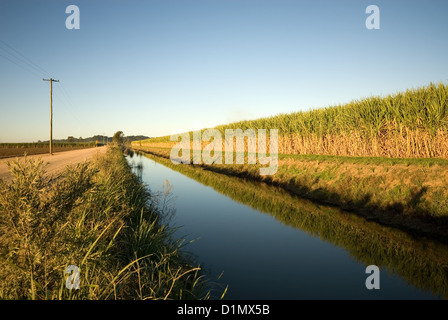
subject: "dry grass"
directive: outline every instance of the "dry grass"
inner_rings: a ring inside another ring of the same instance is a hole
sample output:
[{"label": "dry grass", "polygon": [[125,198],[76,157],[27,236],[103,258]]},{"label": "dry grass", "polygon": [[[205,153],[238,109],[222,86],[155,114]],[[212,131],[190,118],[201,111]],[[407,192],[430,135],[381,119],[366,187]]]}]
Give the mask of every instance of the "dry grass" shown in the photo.
[{"label": "dry grass", "polygon": [[[183,257],[181,240],[172,239],[172,230],[161,222],[161,215],[165,209],[159,205],[165,202],[150,194],[131,171],[119,148],[112,148],[91,163],[84,163],[67,168],[63,176],[49,184],[51,177],[45,174],[45,167],[42,161],[26,158],[11,164],[12,181],[9,185],[0,180],[0,299],[183,299],[208,298],[208,293],[202,290],[203,280],[198,267],[193,265]],[[80,270],[80,290],[68,290],[65,285],[66,278],[65,267],[76,264]]]}]

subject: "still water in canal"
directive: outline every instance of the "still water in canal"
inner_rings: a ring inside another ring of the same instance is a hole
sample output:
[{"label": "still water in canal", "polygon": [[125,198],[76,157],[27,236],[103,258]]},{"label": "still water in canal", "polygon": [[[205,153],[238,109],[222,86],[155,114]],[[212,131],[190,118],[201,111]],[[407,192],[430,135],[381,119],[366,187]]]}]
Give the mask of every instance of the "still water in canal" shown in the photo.
[{"label": "still water in canal", "polygon": [[[168,224],[178,228],[175,236],[194,241],[184,247],[206,271],[209,280],[228,288],[225,298],[232,299],[446,299],[448,294],[448,249],[445,245],[411,237],[400,231],[382,226],[336,208],[320,205],[298,198],[279,188],[182,165],[168,167],[148,157],[135,154],[126,158],[136,173],[153,193],[161,192],[167,180],[172,187],[171,200],[176,210]],[[379,289],[366,289],[366,279],[371,275],[365,272],[368,265],[379,266]]]}]

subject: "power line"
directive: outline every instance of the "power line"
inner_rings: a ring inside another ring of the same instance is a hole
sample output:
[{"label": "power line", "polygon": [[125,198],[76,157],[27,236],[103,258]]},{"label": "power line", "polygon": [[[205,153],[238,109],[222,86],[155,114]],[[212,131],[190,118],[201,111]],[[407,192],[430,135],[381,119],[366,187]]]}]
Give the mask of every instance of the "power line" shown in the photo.
[{"label": "power line", "polygon": [[[66,89],[62,82],[58,82],[59,85],[62,90],[62,91],[64,98],[67,102],[69,107],[70,107],[74,110],[76,110],[77,109],[74,104],[69,93]],[[90,131],[94,126],[93,127],[91,121],[90,123],[88,116],[87,119],[85,117],[83,121],[82,122],[76,115],[75,117],[78,121],[84,125],[84,128],[88,129]]]},{"label": "power line", "polygon": [[83,126],[85,130],[86,129],[90,129],[90,126],[87,126],[86,122],[81,120],[76,114],[77,113],[73,110],[75,109],[71,103],[67,99],[67,98],[62,95],[58,94],[57,90],[54,93],[61,103],[61,106],[65,109],[68,114],[69,117],[75,121],[79,126]]},{"label": "power line", "polygon": [[[43,72],[31,64],[29,63],[25,60],[15,55],[10,52],[9,52],[2,47],[0,47],[1,51],[2,50],[9,55],[15,59],[22,64],[22,65],[28,67],[26,68],[31,68],[40,74],[45,75],[45,73],[41,73]],[[3,56],[3,57],[7,58],[4,56]]]},{"label": "power line", "polygon": [[[4,41],[0,39],[0,43],[2,43],[17,54],[17,55],[12,54],[14,53],[9,52],[4,48],[0,47],[0,49],[1,49],[18,60],[26,64],[31,67],[38,72],[47,76],[51,74],[48,72],[23,54]],[[20,57],[16,56],[19,55]]]},{"label": "power line", "polygon": [[[82,121],[76,116],[71,112],[70,108],[76,110],[70,95],[64,85],[57,80],[55,80],[50,77],[50,73],[16,49],[9,44],[4,41],[0,39],[0,57],[1,57],[17,66],[22,69],[26,71],[34,76],[41,77],[45,76],[50,79],[42,79],[46,81],[50,81],[50,141],[52,138],[52,118],[53,114],[52,109],[52,83],[57,81],[60,85],[62,95],[59,95],[58,92],[55,92],[55,96],[62,102],[62,105],[66,104],[68,108],[67,109],[70,113],[80,124],[82,123],[86,129],[92,128],[92,124],[87,121]],[[51,141],[50,142],[50,153],[52,153]],[[6,57],[3,53],[2,52],[6,53]]]},{"label": "power line", "polygon": [[71,97],[65,88],[62,83],[59,83],[60,86],[64,95],[65,95],[65,97],[69,103],[69,104],[73,106]]},{"label": "power line", "polygon": [[30,73],[34,75],[35,76],[39,77],[43,76],[41,74],[37,74],[36,72],[21,65],[12,60],[7,57],[4,57],[6,56],[0,54],[0,58],[1,57],[9,61],[17,66]]}]

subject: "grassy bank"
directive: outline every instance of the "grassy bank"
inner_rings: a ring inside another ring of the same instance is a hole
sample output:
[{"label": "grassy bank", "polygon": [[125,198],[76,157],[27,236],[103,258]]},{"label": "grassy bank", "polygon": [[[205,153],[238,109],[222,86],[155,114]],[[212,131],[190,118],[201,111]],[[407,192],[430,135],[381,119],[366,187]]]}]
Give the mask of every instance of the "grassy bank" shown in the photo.
[{"label": "grassy bank", "polygon": [[[305,155],[280,155],[278,171],[273,175],[260,176],[259,171],[260,165],[225,165],[199,165],[202,169],[264,182],[281,187],[299,196],[326,204],[335,205],[345,210],[354,211],[361,215],[386,225],[393,226],[417,234],[436,238],[444,242],[448,242],[448,160],[438,159],[403,159],[371,158]],[[171,149],[133,146],[135,148],[165,159],[169,159]]]},{"label": "grassy bank", "polygon": [[[90,163],[85,163],[70,167],[58,178],[46,176],[43,162],[37,160],[25,159],[11,165],[13,180],[9,185],[0,180],[0,299],[188,299],[209,298],[209,293],[204,290],[205,281],[201,275],[201,269],[183,257],[181,241],[171,238],[172,230],[160,222],[165,208],[158,205],[164,202],[150,194],[131,171],[119,148],[112,148]],[[66,289],[67,275],[64,271],[70,264],[79,267],[80,289]]]}]

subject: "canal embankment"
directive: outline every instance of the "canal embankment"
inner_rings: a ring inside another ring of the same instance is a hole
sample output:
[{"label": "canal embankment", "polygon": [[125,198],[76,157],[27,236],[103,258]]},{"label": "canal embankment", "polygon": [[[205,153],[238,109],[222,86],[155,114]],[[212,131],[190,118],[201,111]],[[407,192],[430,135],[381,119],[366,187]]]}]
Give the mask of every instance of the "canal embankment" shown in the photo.
[{"label": "canal embankment", "polygon": [[[433,238],[448,243],[448,160],[440,159],[406,159],[371,157],[353,157],[313,155],[278,155],[278,171],[272,175],[259,175],[261,164],[230,164],[201,164],[191,165],[207,170],[279,186],[298,196],[324,204],[336,206],[382,224],[400,229],[412,234]],[[175,164],[170,161],[170,148],[140,146],[135,144],[134,149],[165,159],[167,164],[173,166],[181,166],[187,164]]]}]

